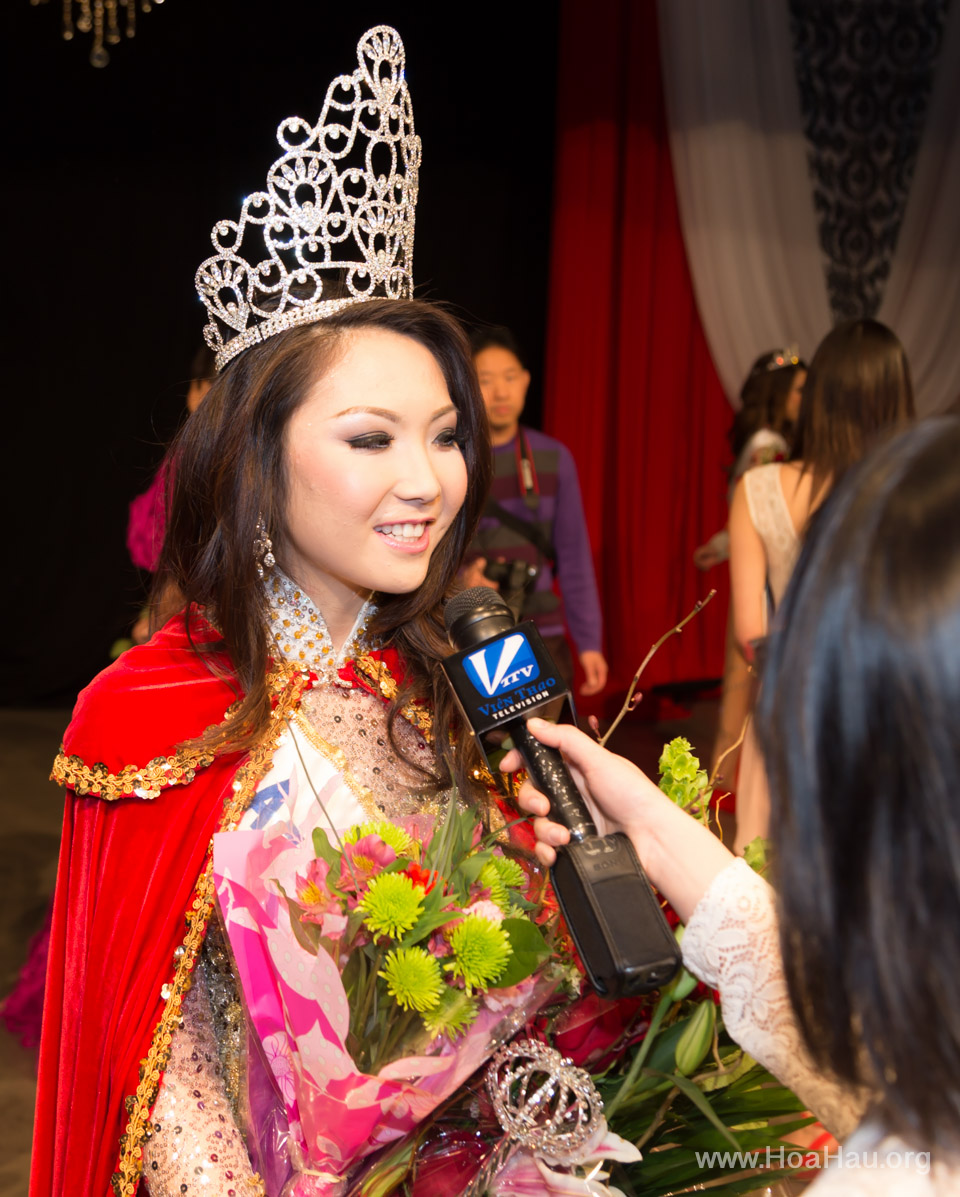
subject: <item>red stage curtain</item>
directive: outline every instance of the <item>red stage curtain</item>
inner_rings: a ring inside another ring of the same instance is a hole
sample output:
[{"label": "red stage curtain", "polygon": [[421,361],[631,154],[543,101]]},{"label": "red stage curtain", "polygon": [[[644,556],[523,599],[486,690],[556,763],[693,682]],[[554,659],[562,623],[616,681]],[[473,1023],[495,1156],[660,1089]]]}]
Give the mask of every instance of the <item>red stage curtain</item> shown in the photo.
[{"label": "red stage curtain", "polygon": [[732,416],[709,354],[694,299],[677,210],[661,84],[655,0],[565,0],[561,15],[557,146],[544,419],[546,430],[570,446],[579,469],[604,609],[612,691],[622,692],[652,643],[714,586],[719,592],[708,608],[662,648],[644,674],[643,690],[657,683],[721,677],[729,578],[725,566],[701,574],[692,564],[692,551],[726,522],[726,435]]}]

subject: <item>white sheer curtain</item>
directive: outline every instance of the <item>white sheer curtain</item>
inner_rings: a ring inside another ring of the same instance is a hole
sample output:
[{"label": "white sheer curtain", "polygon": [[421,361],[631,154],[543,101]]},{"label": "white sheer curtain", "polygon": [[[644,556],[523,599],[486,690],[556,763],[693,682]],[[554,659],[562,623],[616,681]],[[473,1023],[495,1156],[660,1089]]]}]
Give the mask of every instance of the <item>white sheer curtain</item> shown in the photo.
[{"label": "white sheer curtain", "polygon": [[[720,379],[733,400],[752,362],[759,352],[797,342],[802,356],[809,358],[832,322],[818,237],[795,79],[787,0],[659,0],[661,55],[672,158],[684,238],[700,314]],[[960,198],[960,157],[957,132],[960,107],[960,5],[954,4],[945,34],[930,113],[892,268],[879,316],[901,336],[913,366],[919,409],[933,412],[960,396],[960,354],[950,345],[950,332],[960,326],[960,223],[954,215]]]}]

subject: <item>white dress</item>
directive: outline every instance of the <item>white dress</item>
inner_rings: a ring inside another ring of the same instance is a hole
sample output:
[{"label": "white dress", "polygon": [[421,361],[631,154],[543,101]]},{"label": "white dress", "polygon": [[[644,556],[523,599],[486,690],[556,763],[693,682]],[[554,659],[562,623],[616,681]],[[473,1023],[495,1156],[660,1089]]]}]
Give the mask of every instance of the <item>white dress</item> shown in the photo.
[{"label": "white dress", "polygon": [[795,565],[800,543],[783,490],[783,467],[779,462],[749,469],[744,475],[744,491],[751,520],[764,545],[767,567],[767,583],[772,609],[776,609],[782,600]]},{"label": "white dress", "polygon": [[832,1153],[823,1172],[807,1191],[813,1197],[943,1197],[960,1195],[960,1168],[931,1160],[867,1120],[855,1130],[869,1099],[865,1092],[852,1092],[818,1070],[811,1061],[795,1023],[784,977],[773,889],[740,859],[718,874],[699,902],[685,930],[682,943],[684,963],[693,974],[720,993],[724,1022],[731,1036],[752,1056],[799,1096],[806,1106],[844,1143],[841,1149]]}]

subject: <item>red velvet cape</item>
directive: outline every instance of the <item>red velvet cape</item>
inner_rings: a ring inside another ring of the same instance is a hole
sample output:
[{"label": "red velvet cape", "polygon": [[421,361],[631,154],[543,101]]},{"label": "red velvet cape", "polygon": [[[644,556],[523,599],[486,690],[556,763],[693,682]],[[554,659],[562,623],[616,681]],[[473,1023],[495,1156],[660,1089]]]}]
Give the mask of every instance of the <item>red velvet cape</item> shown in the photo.
[{"label": "red velvet cape", "polygon": [[[165,1003],[160,991],[174,976],[174,951],[184,938],[184,918],[240,759],[236,754],[211,761],[191,780],[162,787],[155,798],[82,796],[68,792],[54,906],[42,1036],[30,1193],[34,1197],[108,1197],[127,1118],[123,1100],[137,1090],[139,1063],[147,1054]],[[176,619],[145,646],[130,649],[81,692],[63,745],[75,758],[74,792],[97,763],[101,789],[130,790],[144,777],[116,780],[121,771],[173,753],[178,743],[223,720],[228,707],[239,696],[235,688],[212,675],[188,644],[182,620]]]}]

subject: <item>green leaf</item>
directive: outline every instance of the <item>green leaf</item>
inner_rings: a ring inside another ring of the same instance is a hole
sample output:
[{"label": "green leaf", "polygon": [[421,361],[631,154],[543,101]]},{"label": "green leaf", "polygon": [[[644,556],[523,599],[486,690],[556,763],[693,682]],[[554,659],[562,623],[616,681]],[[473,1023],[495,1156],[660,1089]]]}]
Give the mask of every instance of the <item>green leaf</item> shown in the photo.
[{"label": "green leaf", "polygon": [[459,917],[459,912],[455,911],[436,909],[430,912],[423,912],[417,922],[403,937],[399,942],[400,946],[408,947],[421,942],[428,937],[436,930]]},{"label": "green leaf", "polygon": [[718,1071],[710,1076],[702,1078],[699,1082],[702,1089],[707,1092],[714,1092],[725,1088],[734,1083],[737,1079],[750,1071],[755,1065],[755,1061],[745,1053],[740,1053],[740,1060],[735,1065],[731,1059],[729,1065],[721,1052],[721,1058],[730,1071],[722,1072]]},{"label": "green leaf", "polygon": [[357,1197],[383,1197],[394,1192],[410,1171],[415,1159],[418,1139],[414,1137],[405,1141],[379,1161],[370,1173],[366,1175],[360,1184]]},{"label": "green leaf", "polygon": [[768,860],[769,841],[757,835],[744,849],[744,860],[752,870],[759,874],[763,874],[767,868]]},{"label": "green leaf", "polygon": [[724,1136],[733,1146],[735,1150],[739,1150],[739,1144],[736,1138],[730,1130],[719,1118],[698,1086],[687,1078],[675,1073],[671,1075],[664,1074],[664,1079],[671,1080],[676,1086],[697,1108]]},{"label": "green leaf", "polygon": [[279,881],[274,879],[277,886],[286,903],[292,930],[297,941],[304,949],[312,955],[317,956],[319,952],[321,929],[319,925],[311,922],[303,922],[301,916],[304,909],[287,895]]},{"label": "green leaf", "polygon": [[451,795],[442,821],[436,830],[424,854],[423,868],[438,872],[445,878],[450,878],[456,863],[463,859],[471,850],[474,830],[478,821],[476,815],[470,810],[460,811],[457,804],[457,795],[455,790]]},{"label": "green leaf", "polygon": [[330,842],[325,830],[321,827],[315,827],[312,834],[314,853],[318,859],[322,859],[328,863],[334,875],[334,879],[338,879],[340,875],[341,854]]},{"label": "green leaf", "polygon": [[512,950],[512,954],[496,983],[496,988],[507,988],[516,984],[532,974],[551,954],[538,927],[529,920],[505,918],[500,925],[508,936]]},{"label": "green leaf", "polygon": [[478,852],[464,858],[457,866],[451,877],[451,884],[461,901],[466,901],[471,887],[477,880],[484,867],[492,857],[492,852]]}]

